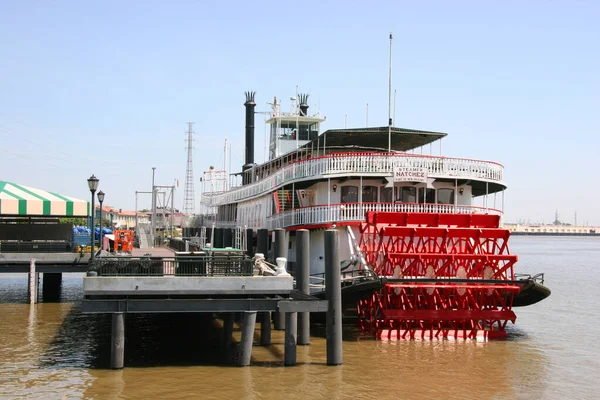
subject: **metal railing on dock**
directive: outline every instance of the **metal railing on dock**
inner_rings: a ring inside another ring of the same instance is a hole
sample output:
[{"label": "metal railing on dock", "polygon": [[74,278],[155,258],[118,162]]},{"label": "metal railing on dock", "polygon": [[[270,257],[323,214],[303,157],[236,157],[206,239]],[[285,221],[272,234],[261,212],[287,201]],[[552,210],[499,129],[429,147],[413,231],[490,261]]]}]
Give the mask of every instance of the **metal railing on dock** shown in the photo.
[{"label": "metal railing on dock", "polygon": [[246,257],[238,252],[215,252],[189,256],[156,257],[150,256],[132,257],[128,256],[110,257],[99,257],[93,260],[88,271],[94,271],[100,276],[251,276],[253,272],[253,264],[252,259]]}]

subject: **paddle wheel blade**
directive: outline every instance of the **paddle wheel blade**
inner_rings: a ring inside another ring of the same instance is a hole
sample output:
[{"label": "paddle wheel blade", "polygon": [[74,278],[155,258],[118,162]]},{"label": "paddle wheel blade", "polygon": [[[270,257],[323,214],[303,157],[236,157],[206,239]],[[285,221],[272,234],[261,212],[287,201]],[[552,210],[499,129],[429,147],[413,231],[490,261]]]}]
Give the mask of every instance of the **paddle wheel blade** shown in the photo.
[{"label": "paddle wheel blade", "polygon": [[369,212],[360,228],[361,236],[360,247],[367,261],[378,275],[388,279],[383,289],[357,304],[360,324],[363,330],[375,334],[382,339],[435,339],[452,338],[456,339],[499,338],[507,337],[505,329],[508,321],[515,322],[516,317],[512,309],[512,302],[520,287],[514,283],[514,266],[518,257],[509,253],[508,245],[509,231],[499,228],[499,215]]}]

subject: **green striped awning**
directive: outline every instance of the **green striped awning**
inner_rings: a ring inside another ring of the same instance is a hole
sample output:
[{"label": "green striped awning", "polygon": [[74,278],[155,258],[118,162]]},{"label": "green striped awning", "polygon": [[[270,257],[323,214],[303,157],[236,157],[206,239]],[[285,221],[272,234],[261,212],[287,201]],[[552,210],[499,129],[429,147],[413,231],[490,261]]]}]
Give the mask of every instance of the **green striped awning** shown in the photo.
[{"label": "green striped awning", "polygon": [[44,216],[67,217],[87,217],[89,209],[88,202],[66,196],[9,182],[0,181],[0,216]]}]

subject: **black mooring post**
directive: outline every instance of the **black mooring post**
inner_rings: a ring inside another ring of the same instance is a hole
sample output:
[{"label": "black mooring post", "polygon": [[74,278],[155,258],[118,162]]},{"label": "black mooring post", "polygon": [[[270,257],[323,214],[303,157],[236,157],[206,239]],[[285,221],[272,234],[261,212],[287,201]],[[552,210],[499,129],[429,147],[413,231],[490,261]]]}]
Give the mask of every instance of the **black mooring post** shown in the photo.
[{"label": "black mooring post", "polygon": [[42,279],[42,297],[44,302],[58,302],[60,301],[62,285],[62,273],[50,273],[44,272]]},{"label": "black mooring post", "polygon": [[341,276],[338,249],[338,242],[337,231],[334,229],[328,229],[325,233],[325,274],[326,296],[328,303],[328,308],[326,320],[326,329],[327,365],[338,365],[342,364],[342,349],[341,286]]},{"label": "black mooring post", "polygon": [[[310,231],[305,229],[296,230],[296,289],[305,294],[310,294],[309,279],[310,281],[310,255],[309,251],[310,235]],[[298,334],[297,343],[300,345],[310,345],[310,313],[307,312],[303,312],[298,314]]]},{"label": "black mooring post", "polygon": [[125,336],[124,315],[122,312],[112,313],[112,323],[111,346],[111,368],[116,369],[122,369],[124,365],[124,354]]},{"label": "black mooring post", "polygon": [[253,257],[255,254],[255,252],[253,244],[253,230],[251,229],[246,229],[245,233],[246,252],[249,257]]},{"label": "black mooring post", "polygon": [[289,366],[296,365],[296,354],[297,332],[297,312],[289,312],[284,314],[285,316],[285,333],[284,356],[284,365]]},{"label": "black mooring post", "polygon": [[[268,311],[264,312],[259,312],[259,320],[261,324],[260,345],[262,346],[271,345],[271,313]],[[264,255],[267,260],[269,243],[268,242],[269,238],[267,229],[259,229],[257,233],[257,248],[256,253],[260,253]]]},{"label": "black mooring post", "polygon": [[223,248],[230,247],[232,247],[233,241],[233,233],[231,228],[224,228],[223,231]]},{"label": "black mooring post", "polygon": [[[275,248],[273,260],[273,264],[277,265],[276,264],[277,258],[283,257],[287,259],[288,254],[287,253],[288,247],[286,239],[286,232],[283,228],[274,230],[275,240]],[[275,312],[273,320],[275,330],[285,330],[285,313],[281,312]]]}]

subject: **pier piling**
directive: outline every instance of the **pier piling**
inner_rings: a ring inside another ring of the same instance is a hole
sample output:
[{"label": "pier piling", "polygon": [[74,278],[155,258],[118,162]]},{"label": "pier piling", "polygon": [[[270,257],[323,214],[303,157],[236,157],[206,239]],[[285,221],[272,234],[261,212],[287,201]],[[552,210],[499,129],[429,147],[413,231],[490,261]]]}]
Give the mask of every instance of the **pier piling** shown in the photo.
[{"label": "pier piling", "polygon": [[[310,255],[309,251],[310,247],[310,231],[305,229],[296,230],[296,289],[305,294],[310,294],[309,280],[310,270]],[[298,314],[298,330],[297,343],[301,345],[310,345],[310,313],[306,312],[303,312]]]},{"label": "pier piling", "polygon": [[296,365],[296,354],[297,332],[297,312],[289,312],[285,314],[285,334],[284,357],[284,365],[289,366]]},{"label": "pier piling", "polygon": [[231,345],[232,341],[233,329],[234,321],[234,317],[232,313],[225,313],[223,317],[223,345],[227,348]]},{"label": "pier piling", "polygon": [[243,323],[239,357],[238,364],[240,366],[247,366],[250,364],[254,331],[256,319],[256,312],[244,312],[244,318]]},{"label": "pier piling", "polygon": [[334,229],[328,229],[325,233],[325,273],[326,297],[328,301],[328,309],[326,319],[326,331],[327,365],[338,365],[342,364],[342,322],[341,313],[342,309],[341,304],[341,278],[338,248],[338,242],[337,231]]},{"label": "pier piling", "polygon": [[[283,229],[277,229],[274,231],[275,239],[274,256],[272,262],[274,264],[276,264],[276,260],[281,257],[288,258],[288,253],[287,255],[288,248],[286,238],[286,231]],[[285,313],[281,312],[275,312],[273,320],[275,330],[285,330]]]},{"label": "pier piling", "polygon": [[[259,313],[259,320],[261,324],[260,345],[262,346],[271,345],[271,313],[268,311]],[[260,253],[265,255],[266,258],[268,255],[268,249],[269,245],[268,240],[269,238],[267,229],[259,229],[257,233],[257,248],[256,253]]]},{"label": "pier piling", "polygon": [[42,278],[42,297],[44,302],[59,302],[61,294],[62,278],[62,273],[52,273],[44,272]]},{"label": "pier piling", "polygon": [[112,313],[112,324],[111,347],[111,368],[116,369],[122,369],[124,365],[124,354],[125,336],[124,315],[122,312]]}]

